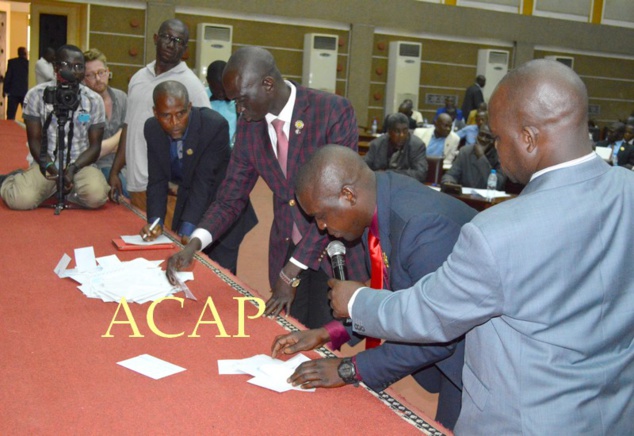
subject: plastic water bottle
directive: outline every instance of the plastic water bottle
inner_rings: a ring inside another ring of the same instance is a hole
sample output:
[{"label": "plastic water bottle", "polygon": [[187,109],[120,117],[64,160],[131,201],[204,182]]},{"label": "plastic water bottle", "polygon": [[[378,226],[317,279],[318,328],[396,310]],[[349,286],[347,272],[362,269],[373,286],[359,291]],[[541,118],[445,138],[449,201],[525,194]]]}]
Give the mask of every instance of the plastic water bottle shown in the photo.
[{"label": "plastic water bottle", "polygon": [[376,117],[372,120],[371,131],[372,135],[376,135],[378,130],[378,122],[376,118]]},{"label": "plastic water bottle", "polygon": [[496,170],[492,169],[488,177],[487,184],[487,199],[488,201],[492,201],[494,193],[495,190],[496,192],[497,184],[497,177]]}]

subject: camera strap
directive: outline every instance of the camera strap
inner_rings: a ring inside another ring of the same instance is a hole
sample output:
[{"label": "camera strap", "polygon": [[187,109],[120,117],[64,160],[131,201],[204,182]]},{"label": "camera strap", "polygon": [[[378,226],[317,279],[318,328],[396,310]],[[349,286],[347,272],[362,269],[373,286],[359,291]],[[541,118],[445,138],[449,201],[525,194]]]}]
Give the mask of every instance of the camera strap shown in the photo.
[{"label": "camera strap", "polygon": [[41,141],[41,146],[39,162],[40,166],[40,170],[43,175],[46,176],[46,164],[48,152],[48,129],[52,120],[53,112],[52,110],[47,116],[44,123],[43,128],[43,133]]}]

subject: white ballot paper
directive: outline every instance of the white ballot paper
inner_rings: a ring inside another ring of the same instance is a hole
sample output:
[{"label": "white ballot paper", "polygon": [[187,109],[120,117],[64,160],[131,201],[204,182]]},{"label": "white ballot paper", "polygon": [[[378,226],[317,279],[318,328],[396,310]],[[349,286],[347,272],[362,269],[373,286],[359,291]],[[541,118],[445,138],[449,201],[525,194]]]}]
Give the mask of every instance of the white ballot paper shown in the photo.
[{"label": "white ballot paper", "polygon": [[511,197],[509,196],[511,195],[503,191],[493,190],[489,193],[487,189],[479,189],[467,187],[462,187],[462,195],[472,195],[486,199],[489,195],[493,198]]},{"label": "white ballot paper", "polygon": [[118,362],[117,364],[156,380],[181,372],[186,370],[186,369],[163,360],[147,354],[143,354],[133,358]]},{"label": "white ballot paper", "polygon": [[236,360],[218,360],[218,369],[220,375],[234,374],[246,374],[254,376],[246,382],[278,392],[283,392],[291,390],[295,390],[303,392],[314,392],[316,389],[304,389],[292,386],[287,380],[294,372],[297,367],[302,363],[311,360],[301,353],[286,361],[275,359],[267,355],[260,354],[248,358]]},{"label": "white ballot paper", "polygon": [[137,234],[138,235],[121,235],[121,239],[127,244],[134,245],[139,245],[144,246],[164,244],[172,244],[172,242],[167,236],[163,235],[158,236],[155,240],[151,241],[147,241],[143,240],[141,236]]},{"label": "white ballot paper", "polygon": [[128,302],[144,303],[166,297],[184,290],[186,298],[197,299],[184,283],[188,280],[193,280],[193,272],[182,272],[177,273],[179,283],[175,286],[171,285],[167,279],[165,272],[160,267],[162,260],[150,261],[140,257],[128,262],[121,262],[116,255],[95,258],[93,246],[75,249],[75,260],[77,267],[73,269],[66,269],[72,259],[65,253],[53,271],[61,278],[69,277],[81,284],[78,289],[90,298],[99,298],[107,302],[119,302],[123,297]]}]

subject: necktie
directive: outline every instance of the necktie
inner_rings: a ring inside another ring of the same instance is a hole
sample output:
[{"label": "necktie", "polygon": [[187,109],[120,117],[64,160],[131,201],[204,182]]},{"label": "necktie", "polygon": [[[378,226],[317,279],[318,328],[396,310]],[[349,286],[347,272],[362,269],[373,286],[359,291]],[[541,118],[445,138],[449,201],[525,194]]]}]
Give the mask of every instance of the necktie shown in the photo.
[{"label": "necktie", "polygon": [[[368,231],[368,247],[370,256],[371,270],[371,287],[375,289],[383,289],[384,275],[382,252],[379,239],[374,235],[372,231]],[[366,349],[373,348],[379,346],[381,342],[380,339],[371,337],[366,337]]]},{"label": "necktie", "polygon": [[[284,121],[280,119],[276,119],[271,122],[277,135],[277,157],[284,176],[287,177],[287,164],[289,143],[286,135],[283,130]],[[298,229],[297,225],[293,221],[292,236],[293,244],[297,245],[302,238],[301,234]]]},{"label": "necktie", "polygon": [[283,173],[286,178],[287,172],[287,167],[288,149],[289,145],[287,137],[283,130],[284,121],[280,119],[276,119],[271,122],[275,130],[277,138],[277,155],[278,161]]}]

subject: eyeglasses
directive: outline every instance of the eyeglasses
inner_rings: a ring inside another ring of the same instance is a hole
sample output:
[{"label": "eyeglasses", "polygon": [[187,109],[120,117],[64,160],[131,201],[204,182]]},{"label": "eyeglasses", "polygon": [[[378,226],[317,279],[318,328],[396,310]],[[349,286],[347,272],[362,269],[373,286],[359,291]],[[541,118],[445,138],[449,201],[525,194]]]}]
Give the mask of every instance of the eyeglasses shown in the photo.
[{"label": "eyeglasses", "polygon": [[180,46],[184,46],[186,44],[186,40],[183,38],[177,37],[167,34],[162,33],[158,35],[161,40],[167,45],[171,44],[172,43]]},{"label": "eyeglasses", "polygon": [[103,69],[93,73],[87,74],[84,76],[85,80],[91,80],[89,81],[95,80],[97,76],[101,79],[105,79],[109,74],[109,70],[107,69]]},{"label": "eyeglasses", "polygon": [[72,64],[66,61],[61,61],[56,64],[62,69],[69,70],[71,70],[77,72],[83,72],[85,69],[85,64],[83,63],[78,63]]}]

